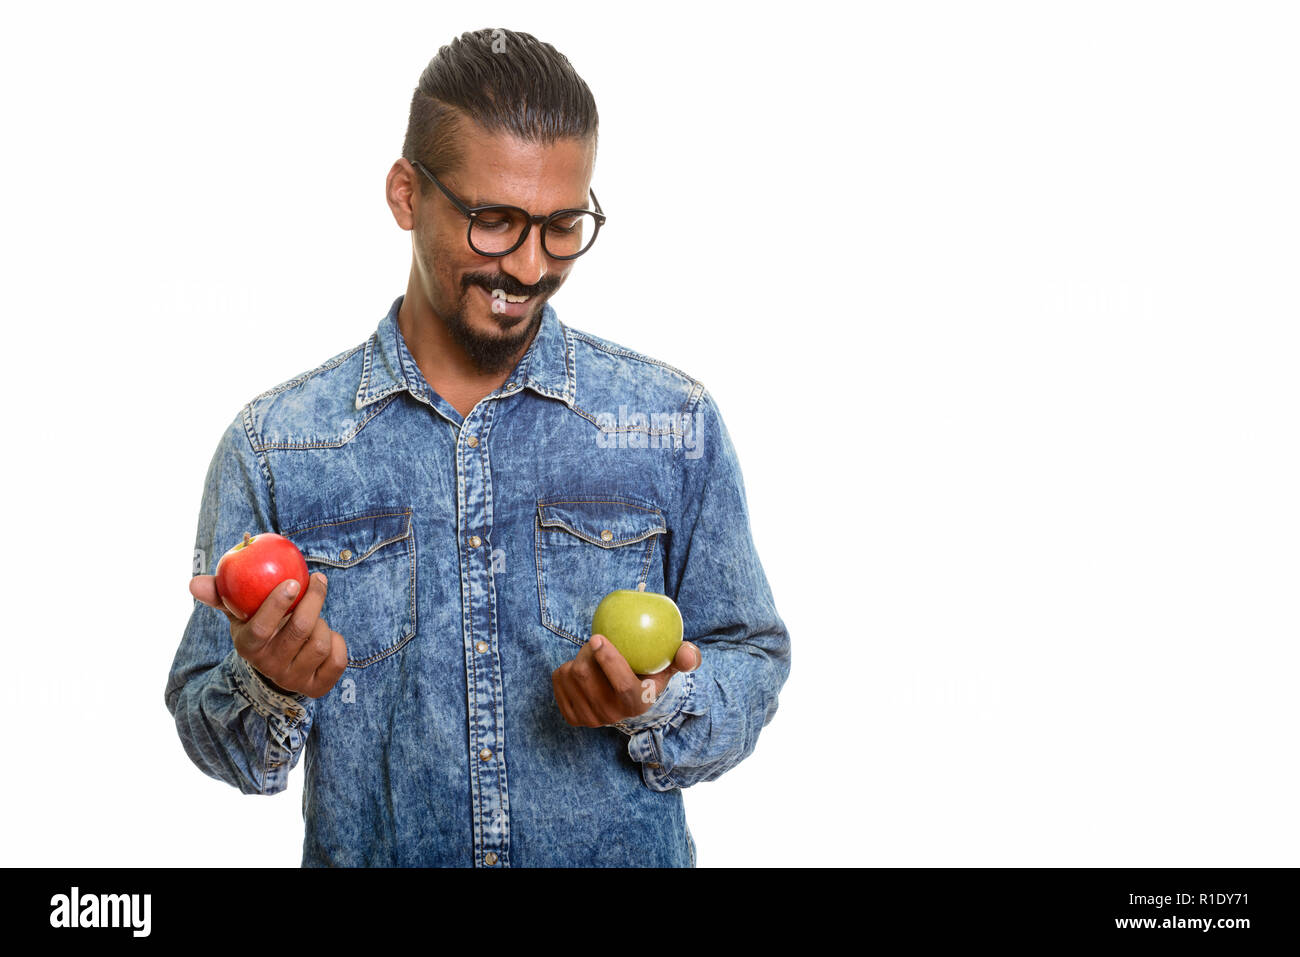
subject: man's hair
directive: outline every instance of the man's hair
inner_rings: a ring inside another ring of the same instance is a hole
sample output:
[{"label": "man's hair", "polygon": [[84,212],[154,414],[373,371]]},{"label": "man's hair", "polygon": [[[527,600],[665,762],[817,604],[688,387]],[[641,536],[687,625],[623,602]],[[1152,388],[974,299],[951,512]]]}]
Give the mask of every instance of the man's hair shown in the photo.
[{"label": "man's hair", "polygon": [[[418,160],[435,175],[458,168],[462,158],[460,125],[466,117],[490,132],[507,132],[527,142],[550,144],[561,138],[585,138],[597,135],[598,115],[593,94],[562,53],[528,34],[502,29],[487,28],[465,33],[440,49],[424,69],[412,99],[402,155],[408,161]],[[423,194],[434,186],[426,177],[420,177]]]}]

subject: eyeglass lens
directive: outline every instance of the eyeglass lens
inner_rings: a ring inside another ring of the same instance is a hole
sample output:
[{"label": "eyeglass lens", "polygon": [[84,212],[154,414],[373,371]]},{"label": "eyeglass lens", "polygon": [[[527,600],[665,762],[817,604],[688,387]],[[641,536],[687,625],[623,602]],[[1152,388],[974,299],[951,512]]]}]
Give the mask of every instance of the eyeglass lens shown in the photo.
[{"label": "eyeglass lens", "polygon": [[[476,251],[488,255],[504,253],[516,245],[528,223],[527,219],[519,210],[502,208],[483,210],[472,220],[470,228],[470,243]],[[544,224],[542,240],[545,251],[553,257],[569,257],[585,252],[595,237],[598,225],[595,217],[590,211],[571,211],[550,219]]]}]

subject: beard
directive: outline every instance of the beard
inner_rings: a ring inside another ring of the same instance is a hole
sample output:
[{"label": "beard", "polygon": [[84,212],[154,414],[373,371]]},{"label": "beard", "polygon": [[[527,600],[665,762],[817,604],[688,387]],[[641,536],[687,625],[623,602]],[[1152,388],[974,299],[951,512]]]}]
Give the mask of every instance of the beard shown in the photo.
[{"label": "beard", "polygon": [[[543,311],[546,300],[559,284],[558,277],[547,276],[535,286],[525,287],[509,276],[475,273],[463,276],[461,294],[453,311],[441,317],[451,337],[482,374],[497,374],[511,369],[541,325]],[[499,288],[512,295],[529,295],[535,300],[528,315],[515,319],[494,315],[494,320],[502,334],[484,334],[468,323],[467,314],[471,307],[470,298],[474,285],[490,291]]]}]

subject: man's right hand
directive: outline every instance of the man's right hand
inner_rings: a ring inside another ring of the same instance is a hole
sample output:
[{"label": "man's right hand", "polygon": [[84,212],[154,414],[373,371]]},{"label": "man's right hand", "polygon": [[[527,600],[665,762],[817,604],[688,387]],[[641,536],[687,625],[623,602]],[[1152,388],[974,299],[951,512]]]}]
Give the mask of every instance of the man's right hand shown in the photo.
[{"label": "man's right hand", "polygon": [[225,606],[216,590],[215,575],[198,575],[190,580],[190,591],[197,600],[224,613],[229,620],[232,639],[237,652],[262,675],[282,689],[316,698],[324,696],[340,680],[347,663],[347,648],[343,637],[330,629],[320,615],[327,591],[327,577],[318,571],[310,576],[307,593],[289,615],[288,610],[299,586],[292,580],[280,584],[249,619],[241,619]]}]

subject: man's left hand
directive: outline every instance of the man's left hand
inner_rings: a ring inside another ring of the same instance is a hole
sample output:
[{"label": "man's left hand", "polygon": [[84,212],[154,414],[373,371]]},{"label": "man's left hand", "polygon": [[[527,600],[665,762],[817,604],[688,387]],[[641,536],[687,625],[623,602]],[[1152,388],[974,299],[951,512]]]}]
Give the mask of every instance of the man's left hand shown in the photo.
[{"label": "man's left hand", "polygon": [[635,674],[619,651],[603,635],[593,635],[583,646],[576,657],[557,668],[552,675],[554,695],[563,717],[570,725],[582,727],[600,727],[645,713],[662,693],[674,674],[696,670],[701,660],[699,649],[692,643],[684,642],[667,668],[654,675],[644,676]]}]

